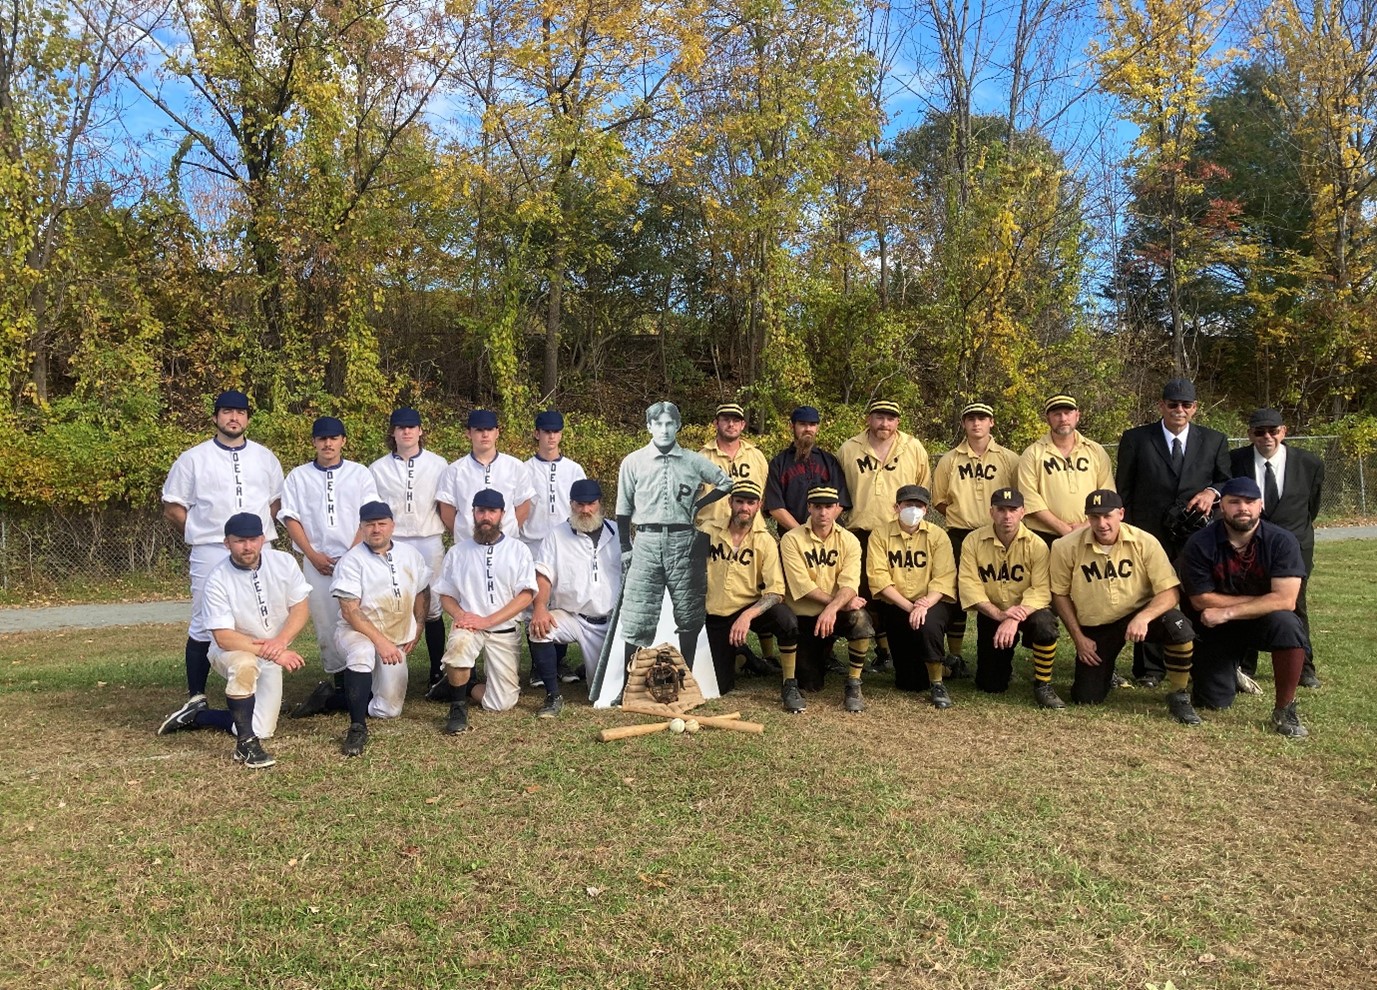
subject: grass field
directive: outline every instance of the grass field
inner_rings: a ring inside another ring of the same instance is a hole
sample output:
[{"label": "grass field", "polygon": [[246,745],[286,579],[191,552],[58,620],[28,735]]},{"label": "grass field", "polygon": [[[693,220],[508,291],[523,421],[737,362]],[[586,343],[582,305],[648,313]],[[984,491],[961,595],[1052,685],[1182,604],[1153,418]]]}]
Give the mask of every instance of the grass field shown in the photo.
[{"label": "grass field", "polygon": [[[482,987],[1020,987],[1341,988],[1377,985],[1377,688],[1370,673],[1377,628],[1371,618],[1377,543],[1322,544],[1312,594],[1322,689],[1300,697],[1310,740],[1290,743],[1264,730],[1271,697],[1248,697],[1191,731],[1168,721],[1159,692],[1119,691],[1104,708],[1035,711],[1023,665],[1008,696],[977,696],[967,680],[952,686],[957,707],[943,714],[893,690],[889,676],[870,676],[864,716],[844,716],[835,681],[797,718],[778,710],[776,686],[756,679],[708,707],[765,722],[764,736],[717,732],[596,743],[595,730],[636,720],[574,704],[553,724],[532,718],[540,691],[527,691],[516,713],[475,715],[476,732],[452,739],[439,734],[444,708],[420,699],[421,665],[413,666],[413,698],[401,720],[374,723],[367,755],[348,762],[337,754],[343,716],[284,722],[270,746],[279,766],[256,773],[231,765],[229,738],[201,731],[157,739],[152,728],[181,699],[181,629],[166,627],[0,637],[0,715],[11,757],[0,772],[5,898],[0,910],[0,984],[9,987],[269,988]],[[315,677],[288,677],[288,702],[306,695]],[[1055,681],[1064,689],[1070,664],[1065,641]]]}]

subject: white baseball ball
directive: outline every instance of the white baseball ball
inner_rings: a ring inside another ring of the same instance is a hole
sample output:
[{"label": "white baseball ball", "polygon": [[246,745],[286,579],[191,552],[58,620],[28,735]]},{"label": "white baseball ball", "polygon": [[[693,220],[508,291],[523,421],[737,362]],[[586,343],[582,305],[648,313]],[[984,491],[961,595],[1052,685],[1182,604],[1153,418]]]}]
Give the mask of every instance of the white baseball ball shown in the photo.
[{"label": "white baseball ball", "polygon": [[696,719],[690,719],[685,722],[685,731],[691,734],[699,731],[700,725]]},{"label": "white baseball ball", "polygon": [[669,724],[669,730],[671,733],[678,734],[685,731],[686,725],[682,718],[674,718]]}]

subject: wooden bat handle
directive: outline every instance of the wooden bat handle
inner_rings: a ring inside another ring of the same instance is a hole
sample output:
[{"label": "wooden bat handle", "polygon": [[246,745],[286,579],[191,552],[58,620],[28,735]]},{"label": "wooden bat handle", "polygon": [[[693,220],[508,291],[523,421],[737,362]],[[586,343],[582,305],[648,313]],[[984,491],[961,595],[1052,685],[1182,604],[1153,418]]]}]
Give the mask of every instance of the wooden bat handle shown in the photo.
[{"label": "wooden bat handle", "polygon": [[[645,735],[667,730],[669,725],[669,720],[659,723],[648,723],[628,726],[624,726],[601,730],[598,735],[599,741],[605,742]],[[729,721],[741,718],[739,711],[715,717],[720,720]]]}]

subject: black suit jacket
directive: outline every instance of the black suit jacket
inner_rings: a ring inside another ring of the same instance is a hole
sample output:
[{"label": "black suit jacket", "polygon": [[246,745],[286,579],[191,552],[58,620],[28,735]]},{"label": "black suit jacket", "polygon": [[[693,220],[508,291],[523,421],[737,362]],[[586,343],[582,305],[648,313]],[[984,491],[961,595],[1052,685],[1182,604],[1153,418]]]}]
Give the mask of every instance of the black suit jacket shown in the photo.
[{"label": "black suit jacket", "polygon": [[[1324,479],[1324,463],[1317,455],[1287,444],[1286,469],[1281,483],[1282,493],[1279,503],[1264,516],[1268,520],[1287,529],[1295,535],[1300,543],[1308,571],[1312,567],[1315,538],[1314,523],[1319,511],[1321,492]],[[1231,475],[1235,477],[1255,478],[1253,446],[1249,445],[1230,452]]]},{"label": "black suit jacket", "polygon": [[1157,421],[1124,431],[1120,440],[1116,468],[1116,486],[1125,503],[1125,521],[1156,535],[1172,558],[1179,549],[1167,536],[1164,521],[1167,511],[1175,504],[1184,503],[1205,488],[1218,487],[1230,478],[1228,439],[1221,432],[1191,424],[1188,434],[1183,467],[1179,475],[1173,469],[1161,422]]}]

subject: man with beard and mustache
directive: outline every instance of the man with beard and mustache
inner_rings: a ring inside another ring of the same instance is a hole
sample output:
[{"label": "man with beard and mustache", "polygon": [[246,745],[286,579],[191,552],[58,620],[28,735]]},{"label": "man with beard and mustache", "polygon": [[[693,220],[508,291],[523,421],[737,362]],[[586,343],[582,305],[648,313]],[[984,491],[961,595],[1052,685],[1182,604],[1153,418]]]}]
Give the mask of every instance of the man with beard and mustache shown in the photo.
[{"label": "man with beard and mustache", "polygon": [[1080,414],[1076,397],[1062,393],[1048,397],[1043,408],[1049,427],[1048,434],[1029,445],[1021,454],[1016,487],[1024,495],[1026,512],[1025,525],[1050,546],[1060,537],[1088,526],[1088,515],[1082,510],[1086,497],[1093,491],[1115,490],[1114,477],[1109,457],[1101,445],[1082,436],[1078,430]]},{"label": "man with beard and mustache", "polygon": [[206,688],[211,665],[209,655],[212,637],[204,622],[204,585],[211,571],[229,556],[224,541],[224,525],[231,515],[247,511],[259,517],[269,542],[276,537],[275,521],[281,505],[284,477],[279,459],[268,449],[244,437],[251,412],[246,394],[233,390],[222,392],[214,401],[215,436],[181,454],[171,468],[162,491],[163,515],[190,547],[191,619],[184,651],[188,701],[161,724],[159,735],[184,727],[196,718],[196,713],[207,709]]},{"label": "man with beard and mustache", "polygon": [[577,642],[582,656],[584,676],[591,684],[609,629],[609,623],[621,586],[622,562],[617,528],[603,517],[601,484],[595,480],[583,479],[571,484],[568,495],[570,508],[568,520],[552,529],[539,545],[535,555],[536,590],[529,628],[533,674],[543,682],[548,696],[537,717],[554,718],[563,707],[559,678],[555,673],[558,663],[557,646]]},{"label": "man with beard and mustache", "polygon": [[851,502],[840,462],[830,453],[816,446],[820,423],[820,412],[812,406],[800,406],[791,414],[791,427],[794,443],[776,455],[769,463],[765,489],[764,510],[776,522],[780,536],[808,522],[808,494],[811,489],[821,486],[835,488],[842,511],[850,510]]},{"label": "man with beard and mustache", "polygon": [[473,688],[471,696],[489,711],[506,711],[515,706],[519,698],[520,635],[516,619],[531,604],[537,588],[536,573],[529,550],[521,540],[503,532],[506,503],[501,492],[485,488],[474,495],[471,502],[472,538],[457,542],[446,554],[440,575],[432,587],[453,623],[442,662],[453,698],[444,730],[448,735],[468,732],[467,685],[479,653],[484,654],[488,681]]},{"label": "man with beard and mustache", "polygon": [[1270,721],[1275,732],[1294,739],[1309,735],[1295,711],[1295,696],[1305,658],[1307,639],[1305,628],[1294,610],[1306,568],[1298,540],[1287,529],[1262,519],[1263,493],[1254,480],[1243,476],[1226,482],[1221,489],[1222,518],[1191,536],[1182,555],[1181,571],[1190,606],[1198,612],[1194,675],[1194,704],[1219,710],[1231,706],[1237,690],[1235,670],[1243,654],[1252,650],[1272,652],[1276,700]]}]

